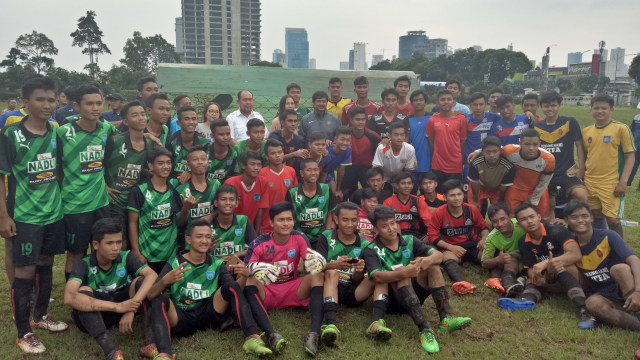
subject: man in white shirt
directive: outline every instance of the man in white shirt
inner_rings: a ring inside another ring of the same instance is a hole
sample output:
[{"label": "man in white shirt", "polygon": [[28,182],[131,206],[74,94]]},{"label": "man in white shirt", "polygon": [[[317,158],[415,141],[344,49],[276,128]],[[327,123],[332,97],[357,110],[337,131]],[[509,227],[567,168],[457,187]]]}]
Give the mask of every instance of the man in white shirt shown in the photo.
[{"label": "man in white shirt", "polygon": [[390,125],[390,141],[388,147],[381,143],[377,148],[372,165],[374,167],[382,167],[384,174],[384,180],[389,181],[393,175],[401,171],[411,171],[417,168],[417,164],[415,150],[413,146],[405,142],[405,128],[402,122],[397,122]]},{"label": "man in white shirt", "polygon": [[[232,146],[239,141],[248,139],[246,123],[252,118],[256,118],[264,122],[263,116],[259,113],[253,110],[254,101],[252,93],[248,90],[241,90],[238,94],[238,99],[237,101],[239,109],[227,115],[226,119],[229,124],[232,138],[231,143]],[[268,137],[268,134],[264,135]]]}]

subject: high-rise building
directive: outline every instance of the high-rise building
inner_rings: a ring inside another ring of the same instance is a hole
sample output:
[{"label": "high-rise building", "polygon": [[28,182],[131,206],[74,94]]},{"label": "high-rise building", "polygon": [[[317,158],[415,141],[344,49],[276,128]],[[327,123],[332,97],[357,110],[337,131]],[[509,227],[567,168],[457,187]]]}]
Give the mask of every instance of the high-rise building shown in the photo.
[{"label": "high-rise building", "polygon": [[182,0],[182,20],[184,32],[184,56],[187,63],[231,65],[246,65],[260,60],[260,35],[261,31],[260,12],[260,0]]},{"label": "high-rise building", "polygon": [[287,68],[309,68],[309,44],[307,35],[307,31],[303,28],[285,28],[285,50],[287,61]]},{"label": "high-rise building", "polygon": [[353,54],[353,66],[354,64],[353,70],[367,70],[366,55],[366,44],[362,42],[354,43]]},{"label": "high-rise building", "polygon": [[349,61],[349,70],[354,70],[354,50],[352,49],[350,50],[349,51],[349,58],[348,63]]},{"label": "high-rise building", "polygon": [[594,49],[593,54],[599,54],[601,55],[600,60],[601,58],[601,62],[606,62],[608,58],[608,51],[607,49],[603,49],[602,54],[600,53],[600,49]]},{"label": "high-rise building", "polygon": [[371,67],[376,65],[384,60],[384,55],[378,54],[374,54],[376,55],[372,55]]},{"label": "high-rise building", "polygon": [[428,38],[425,31],[409,31],[406,35],[400,36],[399,41],[399,58],[408,59],[412,57],[414,52],[419,51],[417,52],[425,53],[427,48]]},{"label": "high-rise building", "polygon": [[272,58],[272,62],[277,63],[278,63],[284,66],[286,63],[286,54],[280,49],[276,49],[273,51]]},{"label": "high-rise building", "polygon": [[624,64],[625,54],[625,49],[620,47],[612,49],[611,48],[609,60],[606,64],[605,76],[609,77],[610,80],[613,81],[620,77],[628,77],[628,70],[626,64]]},{"label": "high-rise building", "polygon": [[342,70],[350,70],[349,66],[349,62],[347,61],[340,61],[339,65],[339,69]]},{"label": "high-rise building", "polygon": [[426,52],[426,57],[430,59],[434,59],[442,55],[448,55],[448,39],[429,39],[427,43]]},{"label": "high-rise building", "polygon": [[316,69],[316,59],[314,58],[310,58],[309,61],[309,69]]},{"label": "high-rise building", "polygon": [[567,67],[574,64],[578,64],[582,63],[582,52],[571,52],[573,53],[568,53],[567,58]]},{"label": "high-rise building", "polygon": [[175,49],[176,53],[181,54],[185,53],[184,52],[184,30],[183,19],[180,17],[176,17],[175,20],[175,24],[176,42]]}]

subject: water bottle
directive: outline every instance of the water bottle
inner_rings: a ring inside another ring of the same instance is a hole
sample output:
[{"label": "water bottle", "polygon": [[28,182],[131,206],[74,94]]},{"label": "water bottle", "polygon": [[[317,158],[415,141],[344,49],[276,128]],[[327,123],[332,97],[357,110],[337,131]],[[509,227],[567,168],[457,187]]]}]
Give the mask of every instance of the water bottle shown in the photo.
[{"label": "water bottle", "polygon": [[621,220],[621,225],[626,226],[634,227],[638,226],[638,222],[637,221],[625,220]]}]

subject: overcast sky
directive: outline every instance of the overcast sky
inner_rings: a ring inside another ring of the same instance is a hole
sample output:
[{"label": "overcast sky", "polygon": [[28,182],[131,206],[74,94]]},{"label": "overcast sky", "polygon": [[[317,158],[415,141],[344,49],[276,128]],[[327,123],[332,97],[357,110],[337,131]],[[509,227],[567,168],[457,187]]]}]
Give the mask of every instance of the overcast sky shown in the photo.
[{"label": "overcast sky", "polygon": [[[639,28],[640,0],[545,0],[523,1],[501,0],[449,0],[445,1],[417,0],[376,1],[370,0],[325,0],[321,1],[299,0],[262,0],[262,60],[272,61],[272,51],[277,48],[284,49],[284,27],[303,27],[307,29],[310,45],[310,58],[317,58],[317,68],[338,69],[340,61],[348,61],[348,52],[355,42],[367,42],[368,63],[372,54],[384,54],[386,59],[398,54],[398,37],[411,30],[425,30],[430,38],[446,38],[453,49],[480,45],[484,48],[504,48],[512,42],[515,51],[521,51],[539,64],[546,47],[555,44],[551,49],[551,65],[566,66],[567,52],[591,50],[582,59],[587,63],[600,40],[605,40],[607,48],[623,47],[628,55],[640,52]],[[80,49],[71,46],[72,40],[69,34],[75,30],[78,18],[90,10],[96,11],[98,23],[104,33],[104,41],[113,53],[98,57],[101,69],[108,69],[121,58],[124,43],[137,29],[145,36],[160,34],[175,45],[175,17],[181,16],[181,4],[180,0],[128,1],[123,0],[97,1],[58,0],[54,1],[21,0],[6,17],[20,19],[2,27],[0,34],[0,58],[4,58],[19,35],[35,30],[44,33],[53,40],[60,53],[54,57],[56,66],[79,70],[88,62],[88,56],[82,55]],[[624,63],[629,64],[634,56],[627,56]]]}]

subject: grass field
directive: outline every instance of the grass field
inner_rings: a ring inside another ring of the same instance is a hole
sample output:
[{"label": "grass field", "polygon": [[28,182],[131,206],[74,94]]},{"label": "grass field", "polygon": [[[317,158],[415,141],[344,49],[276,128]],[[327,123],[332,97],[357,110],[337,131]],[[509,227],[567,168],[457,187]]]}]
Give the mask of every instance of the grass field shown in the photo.
[{"label": "grass field", "polygon": [[[452,333],[435,332],[442,352],[428,357],[434,359],[630,359],[639,343],[637,333],[604,327],[588,331],[578,329],[575,309],[565,296],[555,295],[543,300],[535,311],[510,312],[499,309],[496,305],[498,295],[482,285],[487,276],[480,267],[464,265],[468,280],[478,285],[477,293],[463,297],[451,294],[451,306],[455,314],[473,317],[473,323],[465,329]],[[369,323],[372,303],[368,300],[361,309],[340,309],[338,323],[343,335],[338,348],[321,349],[318,359],[415,359],[429,356],[420,348],[415,327],[408,316],[388,316],[386,321],[395,334],[388,344],[375,344],[363,335]],[[16,336],[15,327],[11,320],[10,287],[4,275],[0,281],[0,293],[5,294],[0,304],[0,359],[102,359],[102,352],[94,341],[73,327],[63,334],[50,334],[36,329],[38,336],[48,348],[47,354],[39,356],[25,356],[13,343]],[[201,332],[190,338],[174,340],[174,349],[179,359],[239,359],[246,358],[241,349],[243,335],[239,329],[232,329],[224,333],[216,331]],[[275,328],[291,342],[279,359],[299,359],[305,357],[301,346],[302,338],[308,327],[309,319],[306,309],[271,311],[271,318]],[[55,319],[68,321],[70,310],[63,303],[64,257],[58,256],[54,270],[54,297],[57,301],[50,306],[50,312]],[[124,352],[126,359],[136,359],[142,339],[141,325],[136,321],[135,336],[121,336],[114,328],[111,333]],[[637,180],[627,192],[626,219],[640,220],[640,205]],[[576,117],[583,127],[592,123],[588,108],[568,107],[561,110],[562,114]],[[625,239],[633,250],[640,251],[640,228],[626,227]],[[619,107],[613,116],[616,120],[627,123],[639,110]],[[435,327],[438,314],[430,297],[423,306],[431,325]],[[0,254],[0,266],[4,268],[4,255]]]}]

